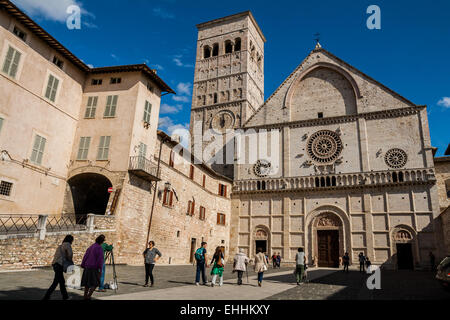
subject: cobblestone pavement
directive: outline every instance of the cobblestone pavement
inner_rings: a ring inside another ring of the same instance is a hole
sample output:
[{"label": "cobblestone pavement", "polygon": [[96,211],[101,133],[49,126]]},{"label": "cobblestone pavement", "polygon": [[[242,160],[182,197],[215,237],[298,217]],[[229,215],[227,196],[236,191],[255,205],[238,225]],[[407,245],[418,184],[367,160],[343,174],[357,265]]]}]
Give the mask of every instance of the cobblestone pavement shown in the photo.
[{"label": "cobblestone pavement", "polygon": [[[275,295],[271,296],[265,299],[272,300],[376,300],[446,300],[450,299],[450,292],[447,291],[434,279],[435,273],[422,271],[399,271],[381,270],[381,290],[368,290],[366,283],[369,275],[360,273],[356,270],[350,270],[349,274],[340,270],[330,275],[309,282]],[[282,281],[290,281],[284,276],[280,276],[275,280]]]},{"label": "cobblestone pavement", "polygon": [[[432,300],[450,299],[450,292],[444,290],[434,278],[434,273],[429,272],[397,271],[381,270],[381,290],[368,290],[366,286],[367,274],[361,274],[355,270],[351,270],[348,274],[338,271],[322,269],[309,271],[311,276],[315,272],[315,276],[311,277],[311,281],[300,286],[295,286],[291,268],[270,269],[265,273],[263,288],[255,296],[254,291],[262,288],[256,287],[255,272],[249,271],[250,284],[247,284],[244,275],[244,285],[240,290],[234,291],[236,275],[231,272],[231,265],[224,272],[225,286],[219,290],[234,292],[244,299],[293,300],[394,300],[402,299],[409,300],[423,299]],[[192,285],[192,292],[204,289],[211,290],[217,289],[198,288],[193,286],[195,275],[195,267],[191,265],[177,266],[156,266],[154,272],[156,281],[155,287],[149,288],[142,287],[145,273],[143,267],[116,265],[119,285],[119,289],[116,294],[112,289],[104,293],[95,292],[93,298],[120,299],[119,295],[123,298],[144,299],[153,299],[158,292],[169,298],[171,292],[181,292],[178,299],[183,298]],[[53,279],[54,272],[49,268],[45,268],[34,271],[0,273],[0,300],[38,300],[42,298]],[[69,293],[74,300],[82,299],[82,290],[68,289]],[[112,279],[112,268],[107,266],[106,282]],[[58,287],[51,298],[57,300],[62,299]]]},{"label": "cobblestone pavement", "polygon": [[[137,266],[117,265],[116,270],[119,289],[116,294],[113,289],[106,292],[95,292],[93,298],[100,297],[104,297],[117,294],[125,294],[144,291],[171,288],[179,286],[193,285],[195,280],[195,275],[196,267],[192,265],[168,266],[156,266],[153,273],[155,278],[155,286],[151,288],[144,288],[145,272],[144,267]],[[51,268],[40,268],[33,271],[5,272],[0,273],[0,300],[38,300],[42,298],[53,280],[54,273]],[[82,290],[68,289],[69,294],[73,300],[81,299],[83,294]],[[231,266],[225,266],[224,280],[235,279],[237,276],[231,272]],[[109,282],[112,278],[112,266],[107,266],[105,283]],[[267,274],[286,271],[291,269],[282,267],[281,269],[275,269],[269,268]],[[58,287],[53,294],[52,299],[59,300],[62,298]],[[211,270],[209,267],[206,271],[209,282],[212,277],[208,274]],[[249,277],[256,276],[253,271],[249,270]],[[66,281],[69,276],[65,275]]]}]

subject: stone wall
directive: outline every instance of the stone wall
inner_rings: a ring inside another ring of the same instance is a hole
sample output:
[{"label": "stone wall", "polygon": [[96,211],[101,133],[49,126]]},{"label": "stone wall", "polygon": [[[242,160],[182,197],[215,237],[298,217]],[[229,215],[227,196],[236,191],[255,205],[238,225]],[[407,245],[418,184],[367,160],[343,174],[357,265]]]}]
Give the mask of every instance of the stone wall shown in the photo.
[{"label": "stone wall", "polygon": [[443,240],[443,253],[448,256],[450,256],[450,207],[445,210],[445,211],[441,213],[440,218],[440,222],[442,226]]},{"label": "stone wall", "polygon": [[74,257],[74,264],[80,265],[85,252],[90,245],[93,244],[97,236],[101,234],[105,235],[107,243],[114,243],[116,238],[116,231],[110,231],[104,232],[97,230],[94,232],[87,232],[87,231],[47,233],[45,239],[41,240],[35,236],[20,236],[10,237],[6,239],[0,240],[0,271],[10,270],[27,269],[51,265],[56,249],[62,242],[66,235],[71,234],[75,237],[72,246]]}]

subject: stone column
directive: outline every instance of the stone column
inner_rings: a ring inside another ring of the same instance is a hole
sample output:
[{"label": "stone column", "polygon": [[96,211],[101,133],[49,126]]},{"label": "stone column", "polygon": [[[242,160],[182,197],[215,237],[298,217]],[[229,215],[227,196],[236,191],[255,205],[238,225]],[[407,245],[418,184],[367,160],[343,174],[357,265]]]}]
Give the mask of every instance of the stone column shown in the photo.
[{"label": "stone column", "polygon": [[49,215],[39,215],[38,223],[38,227],[37,227],[39,234],[39,238],[40,240],[44,240],[46,235],[46,224],[48,216]]},{"label": "stone column", "polygon": [[95,225],[95,215],[93,214],[88,214],[87,217],[86,224],[88,232],[92,233],[93,231],[94,233]]}]

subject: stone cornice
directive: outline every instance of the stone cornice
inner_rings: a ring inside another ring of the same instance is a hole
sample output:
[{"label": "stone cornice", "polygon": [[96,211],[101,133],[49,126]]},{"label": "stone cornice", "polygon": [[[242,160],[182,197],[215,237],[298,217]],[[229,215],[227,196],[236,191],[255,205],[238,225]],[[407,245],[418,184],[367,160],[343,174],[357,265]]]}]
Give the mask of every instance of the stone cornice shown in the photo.
[{"label": "stone cornice", "polygon": [[245,129],[260,129],[273,129],[287,127],[294,128],[301,127],[320,126],[332,124],[337,124],[351,122],[355,121],[361,118],[368,120],[378,119],[382,119],[398,117],[411,115],[416,114],[426,107],[424,106],[413,106],[411,107],[385,110],[363,113],[352,115],[312,119],[289,122],[280,123],[274,124],[266,124],[257,126],[245,127]]}]

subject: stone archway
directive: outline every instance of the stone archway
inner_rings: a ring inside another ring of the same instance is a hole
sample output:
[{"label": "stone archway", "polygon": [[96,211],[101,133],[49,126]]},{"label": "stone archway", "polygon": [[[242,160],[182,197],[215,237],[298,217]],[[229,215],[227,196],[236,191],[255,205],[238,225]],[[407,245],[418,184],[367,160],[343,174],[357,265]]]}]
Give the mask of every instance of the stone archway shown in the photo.
[{"label": "stone archway", "polygon": [[259,249],[259,246],[262,250],[268,254],[271,250],[270,231],[268,227],[261,225],[259,225],[254,229],[253,236],[252,244],[253,248],[252,253],[255,254],[258,247]]},{"label": "stone archway", "polygon": [[306,241],[305,245],[308,264],[313,264],[319,267],[339,267],[340,258],[347,252],[351,252],[350,226],[348,217],[342,209],[332,206],[323,206],[312,211],[307,217],[306,225],[307,227]]},{"label": "stone archway", "polygon": [[393,262],[394,266],[396,270],[412,270],[416,267],[414,266],[419,263],[419,255],[417,241],[417,237],[415,231],[411,227],[404,225],[398,225],[392,229],[391,234],[391,246]]},{"label": "stone archway", "polygon": [[107,208],[110,196],[108,189],[112,187],[111,181],[103,175],[95,173],[83,173],[74,176],[67,181],[71,192],[75,214],[77,221],[83,223],[88,213],[89,214],[104,215]]}]

